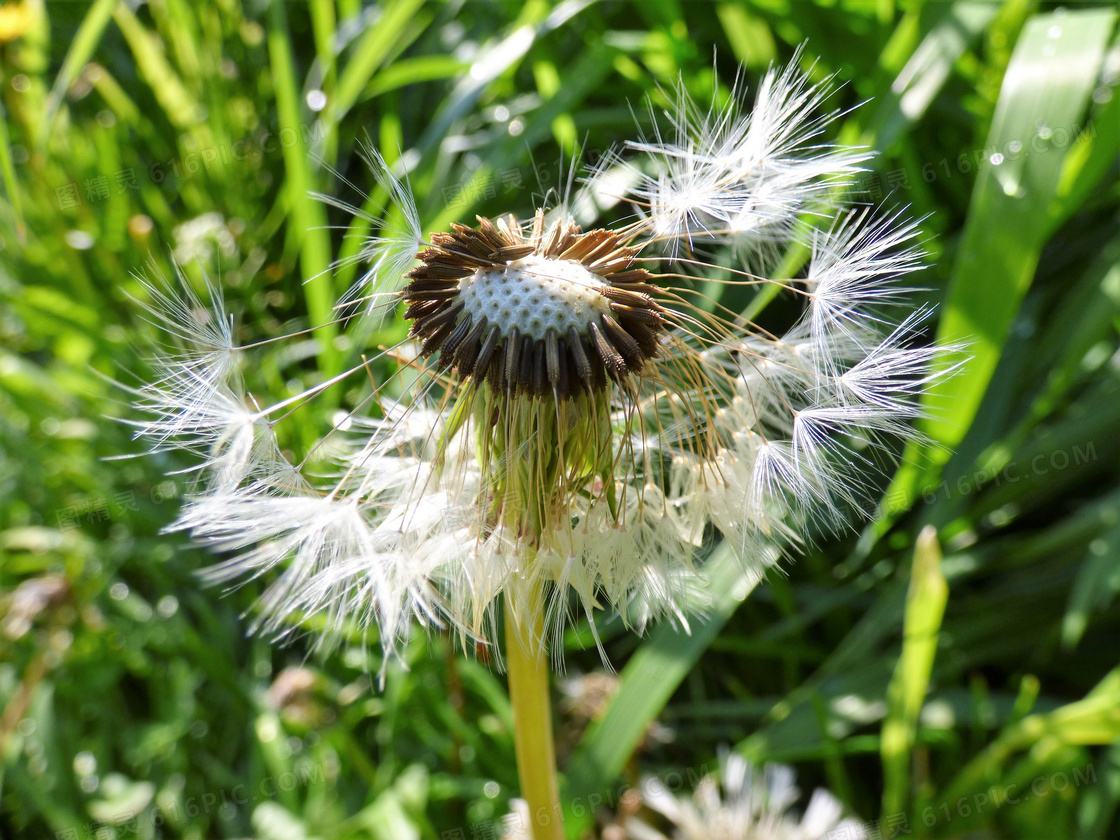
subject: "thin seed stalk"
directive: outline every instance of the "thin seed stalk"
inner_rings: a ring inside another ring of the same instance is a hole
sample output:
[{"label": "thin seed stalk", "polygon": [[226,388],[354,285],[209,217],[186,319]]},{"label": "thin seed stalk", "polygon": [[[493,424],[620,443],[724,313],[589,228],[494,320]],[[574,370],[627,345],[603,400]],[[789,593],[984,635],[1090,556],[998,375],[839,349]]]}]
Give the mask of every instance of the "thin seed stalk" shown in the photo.
[{"label": "thin seed stalk", "polygon": [[544,623],[543,604],[539,599],[532,599],[531,604],[522,604],[523,609],[516,614],[507,602],[505,611],[508,684],[514,719],[515,747],[521,793],[528,805],[531,836],[535,840],[564,840],[550,702],[550,670],[543,632]]}]

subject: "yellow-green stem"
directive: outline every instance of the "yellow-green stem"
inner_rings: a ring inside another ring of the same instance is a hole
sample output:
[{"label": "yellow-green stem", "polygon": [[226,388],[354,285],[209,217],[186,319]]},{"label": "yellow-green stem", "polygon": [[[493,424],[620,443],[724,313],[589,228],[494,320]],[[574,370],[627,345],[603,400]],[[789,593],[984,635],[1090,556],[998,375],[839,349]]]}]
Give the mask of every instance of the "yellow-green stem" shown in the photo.
[{"label": "yellow-green stem", "polygon": [[563,840],[564,836],[560,806],[550,701],[550,672],[543,634],[543,612],[539,603],[515,616],[509,607],[505,610],[507,667],[510,697],[514,715],[515,747],[522,798],[528,803],[532,840]]}]

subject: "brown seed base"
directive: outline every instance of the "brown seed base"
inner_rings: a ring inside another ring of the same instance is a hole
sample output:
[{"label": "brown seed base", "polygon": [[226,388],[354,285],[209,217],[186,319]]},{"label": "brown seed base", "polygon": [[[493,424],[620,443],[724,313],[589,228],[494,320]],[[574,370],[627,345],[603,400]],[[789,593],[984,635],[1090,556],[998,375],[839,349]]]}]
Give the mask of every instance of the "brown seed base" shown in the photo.
[{"label": "brown seed base", "polygon": [[[451,233],[433,233],[432,246],[417,255],[422,264],[409,273],[410,282],[401,293],[408,306],[405,317],[412,320],[410,335],[421,342],[421,352],[426,358],[438,352],[440,367],[455,370],[459,376],[510,394],[552,395],[566,399],[582,391],[594,393],[641,371],[647,361],[657,356],[669,313],[652,298],[658,288],[648,283],[649,272],[633,266],[638,251],[623,242],[623,235],[602,228],[583,233],[578,225],[559,221],[546,228],[543,211],[537,211],[527,239],[520,223],[512,214],[493,220],[478,216],[479,229],[453,223]],[[476,319],[466,312],[460,299],[460,281],[480,269],[502,268],[529,255],[578,262],[605,282],[600,294],[608,299],[610,311],[591,321],[582,333],[572,326],[564,336],[551,329],[543,340],[519,334],[516,326],[509,335],[483,317]]]}]

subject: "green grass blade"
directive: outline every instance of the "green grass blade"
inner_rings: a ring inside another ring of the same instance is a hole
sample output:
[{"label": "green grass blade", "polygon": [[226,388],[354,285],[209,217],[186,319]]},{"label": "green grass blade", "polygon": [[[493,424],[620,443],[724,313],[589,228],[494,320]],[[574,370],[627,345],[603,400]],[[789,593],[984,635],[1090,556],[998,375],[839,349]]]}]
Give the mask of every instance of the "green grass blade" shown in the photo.
[{"label": "green grass blade", "polygon": [[316,184],[316,178],[301,122],[300,96],[292,59],[291,42],[284,3],[273,3],[270,8],[268,48],[276,95],[278,117],[281,130],[287,128],[292,132],[293,142],[282,145],[291,218],[290,228],[300,240],[300,262],[304,293],[312,326],[320,346],[320,359],[324,376],[328,378],[338,372],[338,354],[333,343],[337,330],[333,323],[334,290],[329,270],[331,249],[324,207],[309,194]]},{"label": "green grass blade", "polygon": [[988,778],[998,777],[1000,768],[1017,752],[1027,750],[1043,754],[1064,744],[1086,746],[1111,744],[1120,737],[1120,669],[1114,669],[1105,676],[1084,699],[1065,705],[1050,712],[1030,715],[1004,729],[1001,735],[961,771],[940,798],[947,802],[956,802],[960,797],[986,790]]},{"label": "green grass blade", "polygon": [[2,102],[0,102],[0,178],[3,182],[5,192],[13,213],[17,240],[24,242],[26,237],[26,229],[22,214],[20,188],[15,176],[6,116]]},{"label": "green grass blade", "polygon": [[1120,592],[1120,565],[1116,560],[1120,546],[1120,526],[1115,526],[1089,545],[1089,555],[1083,562],[1070,594],[1068,607],[1062,621],[1061,630],[1062,645],[1067,650],[1076,647],[1088,627],[1091,613],[1106,610]]},{"label": "green grass blade", "polygon": [[372,78],[362,93],[360,98],[371,98],[419,82],[455,78],[468,69],[467,63],[451,55],[446,56],[440,55],[432,56],[424,55],[414,57],[402,58],[379,70]]},{"label": "green grass blade", "polygon": [[884,791],[882,801],[882,813],[886,815],[906,812],[909,798],[911,756],[916,738],[919,715],[928,692],[931,672],[938,644],[938,636],[948,597],[948,587],[941,569],[941,551],[934,528],[927,526],[918,537],[906,606],[902,652],[887,692],[888,712],[881,734],[881,750],[884,772]]},{"label": "green grass blade", "polygon": [[333,2],[318,2],[312,0],[308,3],[315,46],[315,53],[318,66],[320,87],[329,94],[334,88],[336,54],[334,48],[334,37],[337,26],[337,21]]},{"label": "green grass blade", "polygon": [[1111,88],[1102,86],[1099,92],[1094,91],[1094,99],[1108,97],[1104,106],[1076,132],[1071,130],[1070,136],[1077,135],[1067,155],[1054,201],[1050,208],[1051,225],[1054,230],[1066,223],[1076,210],[1082,206],[1089,193],[1115,164],[1120,152],[1120,85],[1113,83]]},{"label": "green grass blade", "polygon": [[455,121],[470,113],[488,86],[520,63],[539,37],[561,27],[583,7],[583,3],[565,3],[546,15],[547,7],[534,4],[525,5],[517,22],[504,35],[497,35],[480,46],[473,62],[472,71],[459,81],[432,118],[426,130],[416,144],[417,151],[425,157],[437,149]]},{"label": "green grass blade", "polygon": [[341,72],[335,96],[334,110],[338,119],[345,115],[356,102],[370,80],[393,50],[400,48],[402,35],[414,20],[417,11],[423,4],[418,0],[402,0],[385,6],[375,25],[370,26],[354,47],[352,57]]},{"label": "green grass blade", "polygon": [[1116,17],[1112,10],[1099,9],[1037,16],[1026,25],[1006,72],[985,148],[1001,156],[982,166],[973,190],[959,253],[953,268],[937,340],[944,344],[967,343],[971,357],[958,374],[934,388],[926,402],[931,418],[925,425],[927,435],[942,446],[923,462],[918,446],[911,446],[888,494],[895,510],[908,508],[928,479],[939,472],[971,426],[1001,354],[1011,322],[1033,278],[1042,247],[1051,233],[1050,217],[1044,210],[1055,196],[1066,150],[1042,139],[1041,130],[1077,125],[1086,111]]},{"label": "green grass blade", "polygon": [[765,21],[747,11],[743,4],[724,2],[717,5],[716,11],[725,34],[738,61],[743,65],[753,70],[764,70],[776,58],[777,52],[773,34]]},{"label": "green grass blade", "polygon": [[[493,184],[496,178],[500,183],[502,170],[517,164],[524,146],[532,147],[544,141],[556,120],[566,113],[577,108],[609,75],[614,51],[605,45],[597,45],[586,51],[567,66],[572,80],[563,85],[557,93],[529,117],[521,135],[503,140],[486,156],[467,181],[461,185],[461,200],[443,208],[432,223],[433,229],[441,229],[460,218],[469,217],[487,184]],[[526,186],[533,183],[528,176],[523,179]]]},{"label": "green grass blade", "polygon": [[945,6],[938,21],[917,47],[891,85],[889,93],[877,99],[863,142],[881,148],[889,148],[918,119],[923,116],[934,98],[943,88],[955,64],[964,52],[979,36],[995,16],[999,8],[995,3],[959,2]]},{"label": "green grass blade", "polygon": [[162,44],[156,34],[145,28],[127,4],[121,3],[113,8],[113,17],[129,45],[140,73],[148,84],[168,119],[178,128],[190,128],[199,123],[199,117],[203,110],[181,78],[168,61]]},{"label": "green grass blade", "polygon": [[375,23],[368,28],[351,50],[351,58],[341,70],[334,94],[329,100],[324,119],[328,126],[328,135],[324,145],[330,160],[337,148],[339,124],[359,100],[374,75],[395,51],[400,51],[419,34],[424,24],[422,20],[418,26],[418,13],[423,4],[417,0],[399,0],[383,7]]},{"label": "green grass blade", "polygon": [[97,0],[86,14],[70,47],[57,75],[46,104],[46,111],[39,140],[40,148],[44,148],[49,138],[58,110],[63,98],[80,71],[91,58],[113,13],[118,0]]},{"label": "green grass blade", "polygon": [[1081,840],[1108,840],[1110,826],[1114,825],[1113,821],[1120,808],[1120,742],[1114,744],[1104,752],[1101,762],[1100,783],[1086,790],[1080,811],[1081,817],[1078,836]]}]

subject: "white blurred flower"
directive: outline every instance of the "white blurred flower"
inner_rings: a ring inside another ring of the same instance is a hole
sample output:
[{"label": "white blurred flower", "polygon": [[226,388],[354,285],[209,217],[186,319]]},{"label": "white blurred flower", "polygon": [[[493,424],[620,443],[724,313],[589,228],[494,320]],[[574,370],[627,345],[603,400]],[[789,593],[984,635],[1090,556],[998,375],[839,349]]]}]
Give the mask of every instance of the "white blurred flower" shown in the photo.
[{"label": "white blurred flower", "polygon": [[[914,226],[899,219],[827,206],[826,194],[849,179],[866,153],[809,144],[824,124],[814,113],[825,94],[792,66],[766,75],[754,111],[740,117],[735,106],[703,112],[682,94],[672,117],[677,139],[633,144],[662,174],[638,179],[630,200],[646,209],[638,221],[583,231],[565,209],[587,204],[575,199],[520,220],[511,214],[431,234],[424,245],[412,195],[374,151],[365,156],[402,222],[399,230],[376,229],[361,252],[371,267],[349,300],[370,300],[366,319],[404,302],[410,339],[385,353],[397,371],[329,432],[329,443],[290,464],[276,444],[273,425],[336,381],[368,375],[366,363],[289,400],[263,407],[243,389],[238,359],[258,349],[238,348],[217,288],[208,319],[193,298],[153,290],[153,316],[184,348],[161,360],[158,380],[136,391],[149,417],[136,431],[159,449],[180,444],[201,455],[199,491],[177,523],[230,557],[214,574],[227,581],[272,573],[257,625],[283,636],[311,617],[326,641],[376,625],[389,653],[414,623],[451,627],[475,642],[496,639],[496,605],[502,600],[515,621],[544,612],[546,637],[558,638],[572,611],[613,610],[638,627],[663,616],[685,624],[699,592],[698,547],[717,530],[738,549],[745,577],[756,579],[791,546],[847,521],[870,503],[866,478],[884,437],[907,436],[938,351],[913,347],[922,314],[892,317],[902,298],[896,282],[918,267]],[[688,261],[691,272],[732,284],[779,284],[803,310],[784,334],[767,331],[709,302],[696,282],[682,274],[678,244],[731,247],[743,264],[766,250],[791,244],[805,213],[820,215],[820,224],[796,235],[812,251],[806,277],[788,282]],[[305,474],[307,460],[330,451],[338,473],[327,482]]]},{"label": "white blurred flower", "polygon": [[175,227],[172,232],[176,243],[174,252],[175,260],[182,265],[196,260],[209,264],[215,255],[215,250],[223,257],[231,257],[237,253],[237,242],[223,215],[217,212],[208,212]]},{"label": "white blurred flower", "polygon": [[791,810],[799,797],[793,767],[770,764],[759,770],[739,755],[731,753],[721,757],[719,780],[710,775],[703,777],[690,798],[675,795],[658,779],[646,779],[641,786],[643,804],[669,822],[668,834],[652,826],[656,819],[641,820],[634,816],[625,822],[620,840],[841,840],[866,840],[868,835],[862,823],[844,816],[841,804],[826,789],[815,790],[803,814],[799,816]]}]

